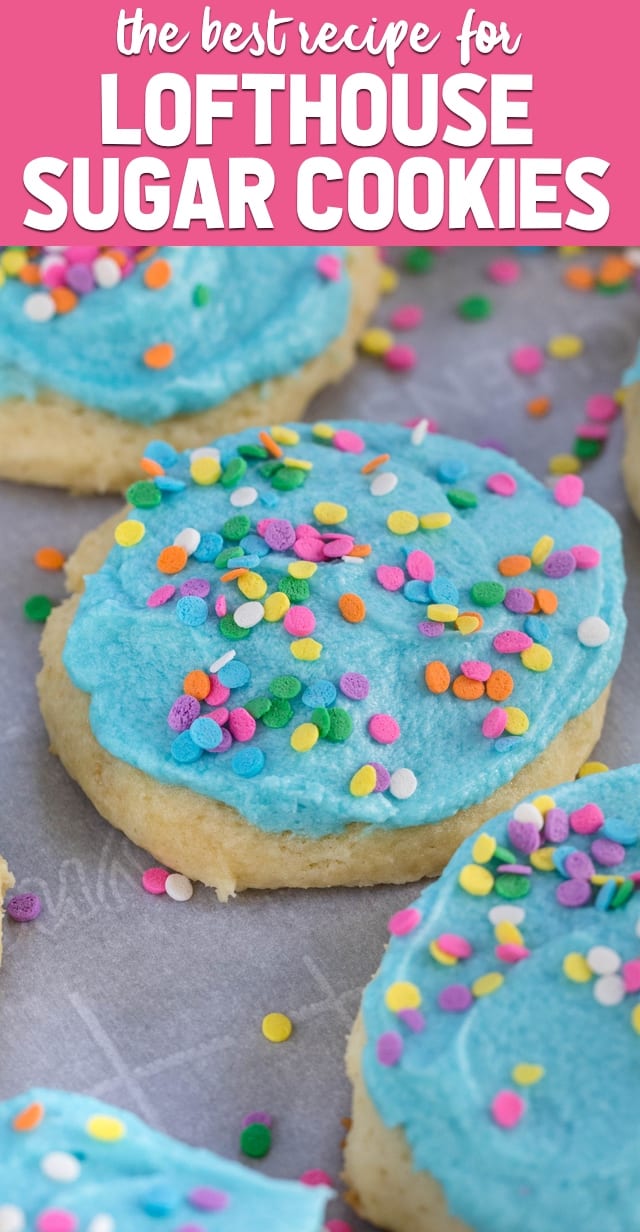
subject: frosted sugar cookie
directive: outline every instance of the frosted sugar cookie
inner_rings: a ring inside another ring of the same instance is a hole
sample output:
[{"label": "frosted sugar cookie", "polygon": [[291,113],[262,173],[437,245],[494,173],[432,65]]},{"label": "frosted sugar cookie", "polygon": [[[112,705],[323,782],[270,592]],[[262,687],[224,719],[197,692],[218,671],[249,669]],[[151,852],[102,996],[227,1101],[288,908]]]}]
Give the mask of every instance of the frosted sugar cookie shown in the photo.
[{"label": "frosted sugar cookie", "polygon": [[158,436],[180,449],[206,443],[218,435],[253,425],[267,425],[279,417],[297,418],[318,389],[340,378],[353,362],[355,342],[378,297],[380,265],[374,248],[278,247],[184,247],[154,249],[79,247],[0,250],[0,475],[6,478],[93,491],[122,490],[136,475],[137,461],[149,440]]},{"label": "frosted sugar cookie", "polygon": [[2,925],[3,913],[2,904],[6,893],[14,886],[14,880],[9,870],[5,860],[0,855],[0,964],[2,959]]},{"label": "frosted sugar cookie", "polygon": [[179,1232],[254,1232],[261,1227],[272,1232],[321,1232],[329,1189],[272,1179],[201,1149],[193,1148],[150,1128],[135,1116],[85,1096],[50,1090],[33,1090],[0,1105],[0,1229],[4,1232]]},{"label": "frosted sugar cookie", "polygon": [[491,451],[407,428],[354,422],[248,431],[188,457],[154,445],[148,451],[161,473],[130,488],[131,510],[89,536],[69,566],[70,587],[84,590],[55,611],[44,632],[40,700],[53,748],[104,816],[163,862],[228,894],[241,888],[399,882],[437,873],[464,836],[534,783],[549,783],[575,773],[598,738],[625,628],[620,536],[615,522],[569,482],[548,491],[514,462]]},{"label": "frosted sugar cookie", "polygon": [[585,1232],[637,1232],[636,1165],[640,1143],[638,1058],[640,1047],[640,829],[640,765],[614,772],[594,774],[533,798],[491,822],[460,848],[439,881],[388,922],[391,940],[378,972],[367,989],[349,1047],[348,1066],[354,1089],[353,1120],[346,1151],[346,1173],[356,1207],[377,1226],[395,1232],[541,1232],[575,1225]]},{"label": "frosted sugar cookie", "polygon": [[634,364],[625,372],[623,393],[626,439],[622,468],[625,485],[631,506],[638,517],[640,517],[640,350]]}]

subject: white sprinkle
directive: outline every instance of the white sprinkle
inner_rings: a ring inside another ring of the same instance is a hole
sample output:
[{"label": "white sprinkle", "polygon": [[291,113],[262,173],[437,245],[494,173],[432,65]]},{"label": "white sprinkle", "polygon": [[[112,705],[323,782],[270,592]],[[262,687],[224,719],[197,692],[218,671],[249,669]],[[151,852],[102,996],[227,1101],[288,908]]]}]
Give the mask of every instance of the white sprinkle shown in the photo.
[{"label": "white sprinkle", "polygon": [[600,976],[595,982],[593,986],[593,993],[596,1000],[599,1004],[609,1007],[618,1005],[624,1000],[625,994],[625,988],[623,980],[619,975],[615,974]]},{"label": "white sprinkle", "polygon": [[106,256],[100,256],[93,261],[92,266],[92,272],[98,286],[104,289],[111,289],[119,284],[122,279],[122,274],[119,265],[113,258]]},{"label": "white sprinkle", "polygon": [[264,616],[264,608],[263,604],[256,600],[242,604],[238,607],[233,614],[233,618],[236,625],[241,628],[251,628],[260,623]]},{"label": "white sprinkle", "polygon": [[224,666],[232,660],[236,655],[236,650],[232,649],[221,656],[212,663],[208,669],[210,673],[215,674]]},{"label": "white sprinkle", "polygon": [[187,527],[178,533],[173,542],[174,546],[182,547],[190,557],[197,549],[201,540],[201,533],[196,529],[191,527]]},{"label": "white sprinkle", "polygon": [[587,963],[593,973],[600,976],[606,976],[615,974],[620,969],[622,961],[620,956],[615,950],[610,947],[602,945],[598,945],[590,948],[586,956]]},{"label": "white sprinkle", "polygon": [[636,268],[640,268],[640,247],[629,247],[624,250],[624,257]]},{"label": "white sprinkle", "polygon": [[24,1212],[16,1206],[10,1204],[0,1206],[0,1232],[24,1232],[26,1225]]},{"label": "white sprinkle", "polygon": [[87,1232],[116,1232],[116,1224],[114,1218],[108,1214],[98,1214],[92,1218],[87,1227]]},{"label": "white sprinkle", "polygon": [[636,922],[635,928],[635,932],[638,937],[640,937],[640,916]]},{"label": "white sprinkle", "polygon": [[583,646],[592,648],[601,646],[608,641],[610,634],[610,627],[600,616],[591,616],[584,619],[578,626],[577,633],[578,639]]},{"label": "white sprinkle", "polygon": [[422,444],[428,431],[429,422],[427,418],[423,418],[413,427],[411,434],[411,445],[418,446]]},{"label": "white sprinkle", "polygon": [[513,924],[517,926],[524,921],[526,912],[523,908],[509,904],[495,906],[491,908],[488,914],[491,924],[495,926],[500,923],[505,921]]},{"label": "white sprinkle", "polygon": [[360,565],[364,564],[364,558],[347,555],[345,555],[340,558],[343,562],[351,564],[356,564]]},{"label": "white sprinkle", "polygon": [[258,491],[253,486],[246,486],[235,489],[230,496],[230,502],[232,506],[240,508],[248,506],[254,503],[258,497]]},{"label": "white sprinkle", "polygon": [[377,473],[373,478],[370,484],[370,494],[376,497],[380,497],[391,493],[397,485],[398,481],[397,475],[390,471]]},{"label": "white sprinkle", "polygon": [[528,802],[522,802],[516,808],[513,813],[514,820],[535,825],[539,832],[544,828],[544,819],[542,814],[538,808],[532,803]]},{"label": "white sprinkle", "polygon": [[79,1161],[75,1156],[63,1151],[52,1151],[43,1157],[40,1164],[41,1170],[46,1177],[54,1181],[67,1183],[77,1180],[81,1172],[81,1166]]},{"label": "white sprinkle", "polygon": [[189,878],[179,873],[172,873],[167,878],[165,885],[165,890],[168,896],[175,901],[183,902],[191,899],[193,892],[193,886]]},{"label": "white sprinkle", "polygon": [[32,322],[39,323],[43,323],[52,319],[56,314],[56,309],[55,302],[52,297],[48,292],[35,292],[27,297],[23,305],[25,314]]},{"label": "white sprinkle", "polygon": [[190,452],[190,462],[193,462],[201,458],[212,458],[219,461],[220,459],[220,452],[216,447],[210,446],[203,446],[195,449]]},{"label": "white sprinkle", "polygon": [[404,767],[393,772],[390,779],[389,789],[394,798],[402,800],[411,797],[414,793],[417,787],[417,780],[415,775],[411,769]]}]

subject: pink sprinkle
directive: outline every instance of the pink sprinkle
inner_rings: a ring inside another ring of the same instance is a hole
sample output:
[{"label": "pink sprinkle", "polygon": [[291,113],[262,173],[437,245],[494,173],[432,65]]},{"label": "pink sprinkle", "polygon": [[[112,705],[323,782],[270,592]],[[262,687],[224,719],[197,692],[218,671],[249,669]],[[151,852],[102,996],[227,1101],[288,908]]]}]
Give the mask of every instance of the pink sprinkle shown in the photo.
[{"label": "pink sprinkle", "polygon": [[283,624],[287,632],[296,637],[303,637],[312,633],[315,628],[315,618],[314,614],[308,607],[301,605],[294,605],[289,608],[285,614]]},{"label": "pink sprinkle", "polygon": [[310,1187],[323,1186],[334,1187],[334,1183],[331,1177],[324,1171],[320,1169],[308,1169],[299,1178],[301,1183]]},{"label": "pink sprinkle", "polygon": [[259,1123],[271,1128],[273,1125],[273,1117],[268,1112],[260,1111],[255,1111],[245,1114],[240,1123],[241,1128],[244,1128],[251,1124]]},{"label": "pink sprinkle", "polygon": [[308,537],[296,539],[293,550],[300,559],[316,563],[321,563],[324,559],[324,545],[322,540],[319,535],[316,538]]},{"label": "pink sprinkle", "polygon": [[514,477],[510,474],[506,472],[496,472],[488,477],[486,481],[486,488],[493,493],[505,497],[510,497],[517,491],[517,483]]},{"label": "pink sprinkle", "polygon": [[326,1232],[353,1232],[352,1226],[341,1219],[329,1219],[325,1225]]},{"label": "pink sprinkle", "polygon": [[465,959],[470,957],[472,953],[472,947],[466,938],[454,933],[444,933],[437,937],[437,945],[443,952],[453,957],[460,959]]},{"label": "pink sprinkle", "polygon": [[404,571],[399,566],[390,566],[382,565],[377,567],[376,572],[376,577],[381,586],[388,591],[398,591],[404,584],[405,580]]},{"label": "pink sprinkle", "polygon": [[544,363],[544,355],[540,348],[533,346],[522,346],[511,353],[510,360],[511,364],[515,372],[522,375],[532,374],[538,372],[542,367]]},{"label": "pink sprinkle", "polygon": [[586,418],[594,422],[607,423],[613,420],[618,416],[620,409],[614,398],[609,395],[603,394],[597,394],[590,397],[587,401],[585,409]]},{"label": "pink sprinkle", "polygon": [[589,569],[599,566],[601,559],[601,554],[599,550],[588,545],[577,545],[569,549],[574,558],[578,569]]},{"label": "pink sprinkle", "polygon": [[389,1031],[381,1035],[378,1039],[376,1047],[376,1053],[379,1063],[385,1066],[393,1066],[397,1064],[402,1056],[403,1048],[403,1040],[399,1033],[394,1031]]},{"label": "pink sprinkle", "polygon": [[598,831],[604,823],[604,815],[599,806],[594,803],[589,803],[572,812],[569,817],[570,826],[573,831],[582,835],[589,835]]},{"label": "pink sprinkle", "polygon": [[205,700],[206,704],[216,707],[224,705],[230,696],[230,689],[222,684],[215,674],[210,677],[211,686],[210,691]]},{"label": "pink sprinkle", "polygon": [[147,597],[147,606],[152,607],[157,607],[165,604],[176,594],[176,586],[169,584],[165,584],[154,591]]},{"label": "pink sprinkle", "polygon": [[496,1124],[503,1129],[512,1129],[518,1124],[524,1114],[526,1106],[521,1096],[515,1092],[508,1090],[501,1090],[494,1098],[491,1105],[491,1114]]},{"label": "pink sprinkle", "polygon": [[461,673],[467,678],[483,682],[487,681],[492,673],[492,665],[484,661],[472,660],[463,662],[460,666]]},{"label": "pink sprinkle", "polygon": [[166,882],[169,875],[167,871],[160,867],[151,867],[143,872],[141,880],[144,890],[149,893],[155,895],[160,895],[165,892]]},{"label": "pink sprinkle", "polygon": [[[410,552],[406,560],[406,567],[410,577],[415,580],[420,580],[428,582],[432,581],[435,576],[435,567],[434,562],[430,555],[423,550],[417,549]],[[387,567],[382,566],[383,569]]]},{"label": "pink sprinkle", "polygon": [[368,730],[370,735],[377,743],[388,744],[392,743],[400,737],[400,729],[398,724],[394,718],[387,714],[378,713],[372,716],[369,721],[368,726]]},{"label": "pink sprinkle", "polygon": [[579,425],[575,431],[575,435],[581,439],[594,440],[602,442],[606,441],[609,436],[609,429],[606,424],[594,423],[586,423],[588,424]]},{"label": "pink sprinkle", "polygon": [[513,964],[527,958],[530,954],[529,948],[515,943],[505,943],[497,946],[495,950],[496,955],[501,961]]},{"label": "pink sprinkle", "polygon": [[406,344],[395,344],[386,351],[383,358],[386,366],[390,369],[396,371],[404,371],[412,369],[417,364],[417,355],[414,348]]},{"label": "pink sprinkle", "polygon": [[215,601],[215,615],[222,619],[227,613],[227,608],[226,597],[223,595],[219,595]]},{"label": "pink sprinkle", "polygon": [[316,259],[315,263],[315,267],[318,273],[324,278],[331,281],[339,281],[342,275],[342,264],[341,260],[338,256],[331,254],[323,254]]},{"label": "pink sprinkle", "polygon": [[640,991],[640,959],[633,959],[624,963],[622,969],[622,975],[626,993],[631,994]]},{"label": "pink sprinkle", "polygon": [[393,935],[398,936],[402,936],[414,930],[421,921],[422,917],[421,913],[416,907],[411,907],[397,911],[391,916],[388,922],[388,931]]},{"label": "pink sprinkle", "polygon": [[228,722],[229,716],[229,711],[227,707],[221,706],[211,711],[207,717],[212,718],[219,726],[223,726]]},{"label": "pink sprinkle", "polygon": [[323,555],[326,560],[337,559],[349,554],[352,550],[354,545],[354,540],[351,536],[343,535],[334,535],[327,538],[323,537]]},{"label": "pink sprinkle", "polygon": [[512,259],[499,259],[490,263],[487,269],[487,275],[493,282],[499,285],[509,285],[519,280],[521,272],[520,266],[518,262]]},{"label": "pink sprinkle", "polygon": [[[440,428],[439,422],[429,416],[427,423],[427,433],[435,433],[439,432]],[[423,417],[417,416],[418,417],[413,417],[408,420],[403,421],[402,426],[408,429],[412,429],[422,422]]]},{"label": "pink sprinkle", "polygon": [[506,710],[500,707],[493,707],[485,717],[482,723],[482,733],[486,738],[493,739],[501,736],[505,729],[508,717]]},{"label": "pink sprinkle", "polygon": [[391,317],[391,326],[396,329],[401,330],[407,330],[415,328],[422,322],[424,315],[422,307],[416,304],[408,304],[400,307],[395,310]]},{"label": "pink sprinkle", "polygon": [[533,639],[526,634],[518,630],[506,630],[496,635],[493,640],[493,647],[500,653],[506,654],[519,653],[528,648],[533,644]]},{"label": "pink sprinkle", "polygon": [[365,449],[365,441],[360,435],[348,429],[338,429],[334,434],[331,442],[333,446],[343,452],[359,454]]},{"label": "pink sprinkle", "polygon": [[321,538],[321,532],[316,527],[309,524],[299,524],[295,529],[296,538],[306,539],[309,538]]},{"label": "pink sprinkle", "polygon": [[242,707],[238,707],[230,712],[228,722],[228,727],[230,732],[234,739],[240,742],[246,742],[251,740],[255,733],[256,727],[256,722],[252,715]]},{"label": "pink sprinkle", "polygon": [[568,474],[561,477],[555,485],[553,494],[557,503],[564,507],[572,507],[577,505],[582,498],[584,491],[584,482],[579,475]]},{"label": "pink sprinkle", "polygon": [[70,1212],[58,1209],[50,1209],[42,1212],[37,1218],[35,1225],[37,1232],[75,1232],[79,1225],[77,1217]]}]

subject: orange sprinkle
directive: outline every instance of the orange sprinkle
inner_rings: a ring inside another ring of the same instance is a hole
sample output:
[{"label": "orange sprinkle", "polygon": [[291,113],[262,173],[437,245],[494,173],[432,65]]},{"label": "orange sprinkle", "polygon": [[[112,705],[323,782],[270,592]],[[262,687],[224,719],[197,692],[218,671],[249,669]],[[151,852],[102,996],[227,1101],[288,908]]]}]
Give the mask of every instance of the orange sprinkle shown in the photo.
[{"label": "orange sprinkle", "polygon": [[616,286],[626,281],[633,274],[634,270],[630,262],[625,258],[621,256],[612,254],[604,258],[600,265],[598,272],[598,280],[600,285],[609,286]]},{"label": "orange sprinkle", "polygon": [[533,594],[532,595],[533,602],[533,606],[531,610],[531,615],[535,615],[539,614],[541,610],[539,601],[535,593],[529,592]]},{"label": "orange sprinkle", "polygon": [[143,355],[143,360],[147,367],[154,369],[162,369],[170,366],[175,357],[175,351],[172,344],[165,342],[154,345],[147,349]]},{"label": "orange sprinkle", "polygon": [[361,597],[355,594],[347,592],[341,595],[338,601],[338,606],[341,614],[346,621],[350,623],[359,623],[363,621],[366,615],[366,606]]},{"label": "orange sprinkle", "polygon": [[586,266],[573,266],[564,271],[563,280],[568,287],[574,290],[585,292],[591,290],[595,284],[595,277],[592,271]]},{"label": "orange sprinkle", "polygon": [[497,703],[505,700],[511,695],[514,685],[513,679],[510,673],[503,669],[498,669],[492,672],[486,683],[486,691],[489,698]]},{"label": "orange sprinkle", "polygon": [[52,288],[50,292],[51,297],[56,305],[56,309],[59,314],[64,314],[73,310],[76,306],[78,302],[78,297],[70,288],[63,286]]},{"label": "orange sprinkle", "polygon": [[34,562],[39,568],[50,571],[57,571],[62,569],[66,558],[63,552],[54,547],[47,546],[43,546],[36,551],[33,558]]},{"label": "orange sprinkle", "polygon": [[446,665],[441,661],[435,660],[426,665],[424,676],[427,687],[433,694],[442,694],[447,691],[450,683],[450,672]]},{"label": "orange sprinkle", "polygon": [[151,476],[165,475],[165,471],[161,464],[153,459],[144,457],[140,461],[141,469]]},{"label": "orange sprinkle", "polygon": [[45,1113],[44,1105],[38,1102],[34,1102],[26,1107],[13,1118],[12,1127],[16,1132],[29,1132],[37,1128],[43,1120]]},{"label": "orange sprinkle", "polygon": [[386,453],[377,456],[362,466],[361,471],[362,474],[369,474],[385,463],[390,460],[390,454]]},{"label": "orange sprinkle", "polygon": [[27,285],[35,286],[40,284],[40,274],[38,266],[34,264],[26,263],[19,272],[19,279]]},{"label": "orange sprinkle", "polygon": [[367,544],[355,544],[348,555],[352,557],[364,558],[369,556],[371,553],[371,545]]},{"label": "orange sprinkle", "polygon": [[551,408],[551,401],[549,397],[541,396],[532,399],[528,402],[526,407],[527,413],[533,417],[542,417],[547,415]]},{"label": "orange sprinkle", "polygon": [[205,699],[211,690],[211,681],[207,673],[201,670],[193,670],[186,675],[183,684],[183,691],[201,701]]},{"label": "orange sprinkle", "polygon": [[498,571],[504,576],[510,577],[519,575],[528,571],[531,567],[531,561],[529,557],[521,554],[514,554],[501,559],[498,564]]},{"label": "orange sprinkle", "polygon": [[163,548],[157,559],[157,566],[161,573],[174,574],[180,572],[186,564],[188,559],[188,555],[185,549],[178,545],[171,545]]},{"label": "orange sprinkle", "polygon": [[249,570],[245,567],[239,567],[228,571],[221,576],[220,580],[223,582],[229,582],[235,580],[239,577],[249,572]]},{"label": "orange sprinkle", "polygon": [[[466,634],[476,632],[484,626],[484,618],[480,613],[473,611],[460,612],[456,619],[455,624],[457,628]],[[471,619],[476,622],[474,626],[470,627]]]},{"label": "orange sprinkle", "polygon": [[485,687],[483,682],[478,680],[470,679],[460,674],[454,679],[452,688],[454,693],[459,699],[467,701],[477,700],[485,694]]},{"label": "orange sprinkle", "polygon": [[126,266],[128,259],[127,255],[119,248],[108,248],[103,255],[107,256],[114,260],[122,270]]},{"label": "orange sprinkle", "polygon": [[261,431],[259,434],[259,438],[261,442],[271,455],[275,458],[279,458],[283,456],[283,451],[276,441],[272,438],[270,434],[265,431]]},{"label": "orange sprinkle", "polygon": [[144,270],[143,281],[148,288],[155,290],[160,289],[167,285],[170,281],[172,276],[172,268],[169,262],[165,259],[160,258],[154,261]]},{"label": "orange sprinkle", "polygon": [[558,607],[558,599],[556,593],[546,588],[541,588],[536,591],[536,597],[541,611],[545,614],[551,614],[555,613]]},{"label": "orange sprinkle", "polygon": [[143,262],[151,258],[158,250],[157,246],[147,246],[139,251],[134,257],[134,261],[137,263]]}]

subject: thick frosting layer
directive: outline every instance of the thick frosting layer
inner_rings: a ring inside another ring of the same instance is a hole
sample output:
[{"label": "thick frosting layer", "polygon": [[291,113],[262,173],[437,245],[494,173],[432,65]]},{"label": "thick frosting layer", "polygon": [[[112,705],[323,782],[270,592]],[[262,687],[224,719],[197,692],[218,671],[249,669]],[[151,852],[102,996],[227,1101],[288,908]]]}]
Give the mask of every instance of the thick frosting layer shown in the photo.
[{"label": "thick frosting layer", "polygon": [[[640,816],[638,812],[640,765],[620,771],[590,775],[538,799],[537,806],[501,816],[462,846],[443,874],[413,905],[390,920],[392,938],[379,971],[364,995],[365,1048],[363,1070],[367,1088],[385,1124],[404,1128],[417,1169],[425,1169],[441,1182],[451,1211],[477,1232],[542,1232],[572,1226],[587,1232],[636,1232],[640,1225],[636,1178],[640,1138],[638,1111],[640,1046]],[[511,861],[523,872],[500,872]]]},{"label": "thick frosting layer", "polygon": [[[597,700],[619,662],[625,624],[622,602],[624,579],[618,528],[612,518],[586,498],[569,508],[509,458],[457,441],[396,426],[357,423],[277,429],[264,448],[256,430],[220,440],[209,459],[197,451],[190,475],[188,458],[151,446],[148,468],[173,463],[153,482],[132,491],[132,499],[159,505],[134,508],[104,566],[89,579],[63,653],[72,682],[91,695],[90,722],[103,748],[162,782],[179,784],[234,806],[260,829],[314,836],[340,832],[354,819],[389,828],[436,822],[489,795],[541,752],[569,720]],[[583,621],[596,616],[595,645],[585,645]]]},{"label": "thick frosting layer", "polygon": [[273,1180],[202,1149],[193,1148],[150,1129],[134,1115],[88,1097],[50,1090],[34,1090],[0,1105],[0,1229],[4,1232],[143,1232],[255,1232],[259,1227],[274,1232],[320,1232],[329,1189]]},{"label": "thick frosting layer", "polygon": [[344,330],[350,305],[350,281],[344,268],[338,278],[324,276],[317,267],[318,258],[342,258],[341,248],[298,247],[172,247],[161,248],[152,260],[170,263],[170,280],[153,290],[144,283],[151,259],[140,261],[128,276],[111,288],[98,288],[80,298],[73,310],[59,313],[48,320],[31,320],[25,313],[25,302],[35,294],[49,294],[12,277],[0,287],[0,398],[19,396],[34,400],[42,389],[50,389],[128,420],[149,424],[186,412],[196,412],[219,404],[249,385],[289,373],[317,355]]}]

